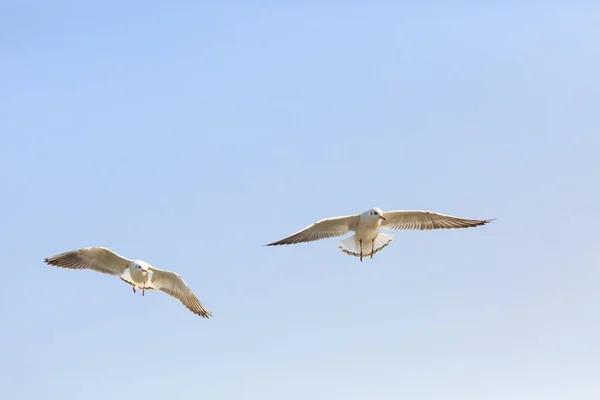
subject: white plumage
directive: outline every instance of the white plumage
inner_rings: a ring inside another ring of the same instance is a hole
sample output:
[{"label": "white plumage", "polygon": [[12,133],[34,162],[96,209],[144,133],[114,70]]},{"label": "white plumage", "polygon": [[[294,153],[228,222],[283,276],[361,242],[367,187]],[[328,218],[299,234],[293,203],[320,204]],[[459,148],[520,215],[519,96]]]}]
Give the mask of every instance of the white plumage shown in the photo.
[{"label": "white plumage", "polygon": [[124,281],[132,286],[134,294],[136,288],[141,289],[143,295],[145,290],[159,290],[179,300],[192,312],[204,318],[209,318],[213,314],[203,306],[182,278],[174,272],[159,269],[142,260],[130,260],[104,247],[88,247],[81,249],[62,253],[44,260],[47,264],[63,268],[74,269],[88,269],[103,273],[120,277]]},{"label": "white plumage", "polygon": [[266,246],[285,245],[307,242],[328,238],[342,236],[353,231],[355,234],[339,243],[339,248],[346,254],[359,257],[362,262],[363,256],[371,256],[386,247],[394,238],[393,234],[380,232],[380,228],[395,230],[421,230],[466,228],[480,226],[490,222],[494,219],[484,220],[466,219],[437,213],[429,211],[409,210],[403,210],[384,212],[378,208],[373,208],[360,214],[323,219],[283,239],[266,245]]}]

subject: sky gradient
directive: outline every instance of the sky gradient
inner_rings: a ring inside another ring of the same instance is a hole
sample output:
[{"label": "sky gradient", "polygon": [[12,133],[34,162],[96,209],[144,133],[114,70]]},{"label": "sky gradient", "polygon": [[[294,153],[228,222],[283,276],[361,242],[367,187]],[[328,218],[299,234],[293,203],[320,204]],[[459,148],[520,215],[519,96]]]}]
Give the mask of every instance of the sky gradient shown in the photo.
[{"label": "sky gradient", "polygon": [[[251,2],[140,2],[10,1],[0,1],[0,149],[2,280],[0,295],[0,389],[6,399],[185,399],[378,399],[543,400],[600,399],[600,255],[598,250],[600,114],[600,5],[593,2],[427,2]],[[376,206],[384,210],[425,209],[467,218],[499,218],[487,226],[464,230],[400,232],[386,249],[362,263],[340,252],[335,239],[283,247],[262,247],[325,217],[354,214]],[[144,297],[116,278],[92,272],[63,270],[43,264],[44,257],[95,244],[180,274],[214,316],[209,320],[200,319],[164,293],[150,292]]]}]

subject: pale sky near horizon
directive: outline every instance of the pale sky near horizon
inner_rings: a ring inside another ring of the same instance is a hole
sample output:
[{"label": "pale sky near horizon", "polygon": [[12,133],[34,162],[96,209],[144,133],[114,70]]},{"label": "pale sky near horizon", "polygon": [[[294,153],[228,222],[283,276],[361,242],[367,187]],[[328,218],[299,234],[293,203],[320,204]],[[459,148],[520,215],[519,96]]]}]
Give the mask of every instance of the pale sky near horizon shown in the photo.
[{"label": "pale sky near horizon", "polygon": [[[428,2],[224,2],[10,1],[0,1],[0,149],[2,280],[0,295],[0,397],[7,399],[248,399],[370,399],[551,400],[600,398],[600,256],[598,251],[600,114],[600,4],[592,2]],[[364,263],[339,251],[336,239],[282,247],[262,247],[322,218],[358,213],[375,205],[385,210],[423,209],[469,218],[499,218],[487,226],[464,230],[399,232],[388,247]],[[156,292],[136,295],[117,278],[88,271],[71,271],[47,266],[42,259],[61,252],[94,245],[106,246],[121,254],[179,273],[214,316],[210,321],[197,317],[172,297]]]}]

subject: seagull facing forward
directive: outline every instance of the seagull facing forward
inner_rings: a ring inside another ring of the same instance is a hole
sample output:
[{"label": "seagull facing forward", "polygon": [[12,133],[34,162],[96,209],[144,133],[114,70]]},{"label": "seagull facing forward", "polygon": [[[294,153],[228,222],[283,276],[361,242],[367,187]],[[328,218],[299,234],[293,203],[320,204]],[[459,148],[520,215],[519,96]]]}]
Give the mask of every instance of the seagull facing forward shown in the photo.
[{"label": "seagull facing forward", "polygon": [[307,242],[344,235],[350,232],[355,232],[352,236],[340,242],[338,247],[345,253],[360,258],[361,263],[364,255],[373,258],[374,254],[386,247],[396,235],[380,232],[380,228],[395,230],[424,230],[462,228],[474,227],[486,224],[494,220],[477,220],[460,218],[428,211],[406,210],[384,212],[379,208],[373,208],[360,214],[323,219],[283,239],[266,245],[266,246],[285,245]]},{"label": "seagull facing forward", "polygon": [[59,254],[44,260],[47,264],[63,268],[74,269],[88,269],[110,275],[119,276],[121,280],[131,285],[135,294],[136,288],[141,289],[143,295],[146,290],[159,290],[177,299],[192,312],[204,318],[209,318],[213,314],[203,306],[181,277],[174,272],[167,271],[156,268],[144,261],[127,259],[104,247],[89,247]]}]

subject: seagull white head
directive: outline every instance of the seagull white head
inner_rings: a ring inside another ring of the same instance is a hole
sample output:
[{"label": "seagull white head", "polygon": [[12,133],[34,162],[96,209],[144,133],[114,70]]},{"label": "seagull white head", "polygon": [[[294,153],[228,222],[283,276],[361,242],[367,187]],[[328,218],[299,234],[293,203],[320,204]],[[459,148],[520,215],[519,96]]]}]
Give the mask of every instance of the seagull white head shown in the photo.
[{"label": "seagull white head", "polygon": [[371,209],[364,212],[363,212],[362,216],[365,221],[372,222],[372,223],[379,222],[386,219],[383,212],[380,208],[375,207]]},{"label": "seagull white head", "polygon": [[144,276],[148,274],[148,269],[149,271],[148,264],[143,261],[139,260],[135,260],[131,262],[131,266],[133,270]]}]

